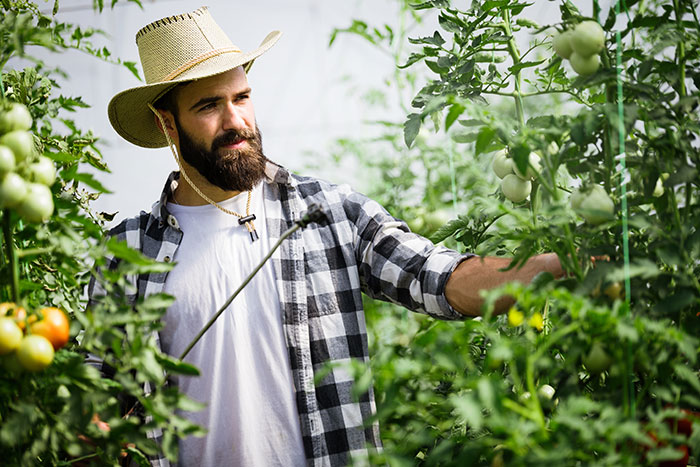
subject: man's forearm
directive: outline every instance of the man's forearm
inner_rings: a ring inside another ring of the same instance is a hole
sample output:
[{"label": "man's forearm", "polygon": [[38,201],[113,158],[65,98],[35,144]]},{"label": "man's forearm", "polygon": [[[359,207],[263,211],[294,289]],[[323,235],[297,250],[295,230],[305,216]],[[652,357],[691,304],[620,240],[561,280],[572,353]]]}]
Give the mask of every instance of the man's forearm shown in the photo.
[{"label": "man's forearm", "polygon": [[[553,252],[532,257],[521,267],[503,271],[511,262],[510,258],[490,257],[472,257],[462,262],[453,272],[446,285],[445,295],[451,306],[461,313],[468,316],[479,316],[484,301],[480,294],[482,290],[489,290],[513,281],[528,283],[540,272],[550,272],[556,277],[564,276],[564,272],[557,256]],[[495,308],[495,313],[503,313],[514,303],[512,297],[503,296],[496,301]]]}]

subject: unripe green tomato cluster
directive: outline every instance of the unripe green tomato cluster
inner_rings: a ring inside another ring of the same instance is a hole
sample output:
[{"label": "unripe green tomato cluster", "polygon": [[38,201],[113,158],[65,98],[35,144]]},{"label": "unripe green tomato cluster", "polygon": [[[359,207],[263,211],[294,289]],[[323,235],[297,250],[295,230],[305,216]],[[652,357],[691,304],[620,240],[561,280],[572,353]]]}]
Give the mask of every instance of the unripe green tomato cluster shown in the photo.
[{"label": "unripe green tomato cluster", "polygon": [[13,373],[22,373],[23,371],[36,372],[42,371],[52,363],[55,353],[68,343],[70,335],[70,320],[63,310],[55,307],[43,307],[36,313],[27,314],[25,308],[12,302],[2,302],[0,306],[0,371],[4,370]]},{"label": "unripe green tomato cluster", "polygon": [[44,156],[36,154],[33,135],[30,131],[32,124],[32,117],[25,105],[11,102],[4,110],[0,110],[0,208],[14,208],[25,221],[35,223],[47,220],[54,211],[53,196],[49,188],[56,180],[56,169],[52,160]]},{"label": "unripe green tomato cluster", "polygon": [[528,160],[528,165],[525,173],[520,172],[513,159],[509,158],[507,151],[505,149],[497,152],[494,157],[492,164],[492,169],[497,176],[502,179],[501,184],[501,190],[506,198],[515,203],[520,203],[527,199],[532,189],[532,181],[541,170],[540,156],[534,152],[530,152]]},{"label": "unripe green tomato cluster", "polygon": [[571,66],[577,74],[584,76],[592,75],[597,71],[600,65],[600,59],[599,54],[603,50],[605,42],[605,34],[603,28],[595,21],[588,20],[580,23],[570,30],[566,30],[553,36],[552,46],[555,53],[565,60],[569,60]]}]

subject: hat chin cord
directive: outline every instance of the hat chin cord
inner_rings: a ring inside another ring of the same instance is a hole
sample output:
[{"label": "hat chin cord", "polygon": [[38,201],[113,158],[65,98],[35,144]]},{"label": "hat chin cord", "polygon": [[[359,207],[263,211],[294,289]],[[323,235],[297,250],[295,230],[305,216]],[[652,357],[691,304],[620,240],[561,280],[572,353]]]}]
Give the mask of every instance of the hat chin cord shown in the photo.
[{"label": "hat chin cord", "polygon": [[222,206],[204,194],[188,176],[183,167],[176,148],[167,130],[166,122],[161,114],[155,109],[151,103],[147,103],[149,109],[155,114],[159,121],[169,147],[175,159],[181,174],[185,180],[202,199],[225,213],[239,218],[239,224],[244,224],[249,232],[252,242],[259,238],[253,222],[256,218],[255,214],[250,214],[250,209],[252,194],[251,190],[248,191],[245,216]]}]

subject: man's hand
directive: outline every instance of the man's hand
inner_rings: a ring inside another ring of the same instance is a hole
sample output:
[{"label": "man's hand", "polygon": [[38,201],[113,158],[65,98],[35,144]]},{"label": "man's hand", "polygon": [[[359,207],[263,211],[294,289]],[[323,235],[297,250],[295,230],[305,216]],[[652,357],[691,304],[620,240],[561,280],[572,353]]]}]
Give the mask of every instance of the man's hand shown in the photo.
[{"label": "man's hand", "polygon": [[[453,272],[448,280],[445,290],[446,299],[455,310],[467,316],[479,316],[484,301],[480,294],[482,290],[489,290],[500,286],[508,282],[516,281],[527,284],[540,272],[550,272],[556,278],[563,277],[565,273],[556,254],[552,253],[547,253],[532,257],[521,267],[503,271],[511,262],[510,258],[490,257],[472,257],[462,262]],[[494,311],[498,314],[507,311],[514,302],[513,297],[503,296],[496,301]]]}]

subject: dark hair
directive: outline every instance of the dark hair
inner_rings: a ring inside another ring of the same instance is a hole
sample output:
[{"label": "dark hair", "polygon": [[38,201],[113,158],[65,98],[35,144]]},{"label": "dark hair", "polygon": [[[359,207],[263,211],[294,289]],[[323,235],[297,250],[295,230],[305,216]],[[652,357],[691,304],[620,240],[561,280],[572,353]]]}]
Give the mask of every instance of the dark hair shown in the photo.
[{"label": "dark hair", "polygon": [[176,99],[178,90],[182,84],[181,83],[175,85],[169,89],[152,104],[156,109],[170,111],[173,115],[177,116],[178,112]]}]

